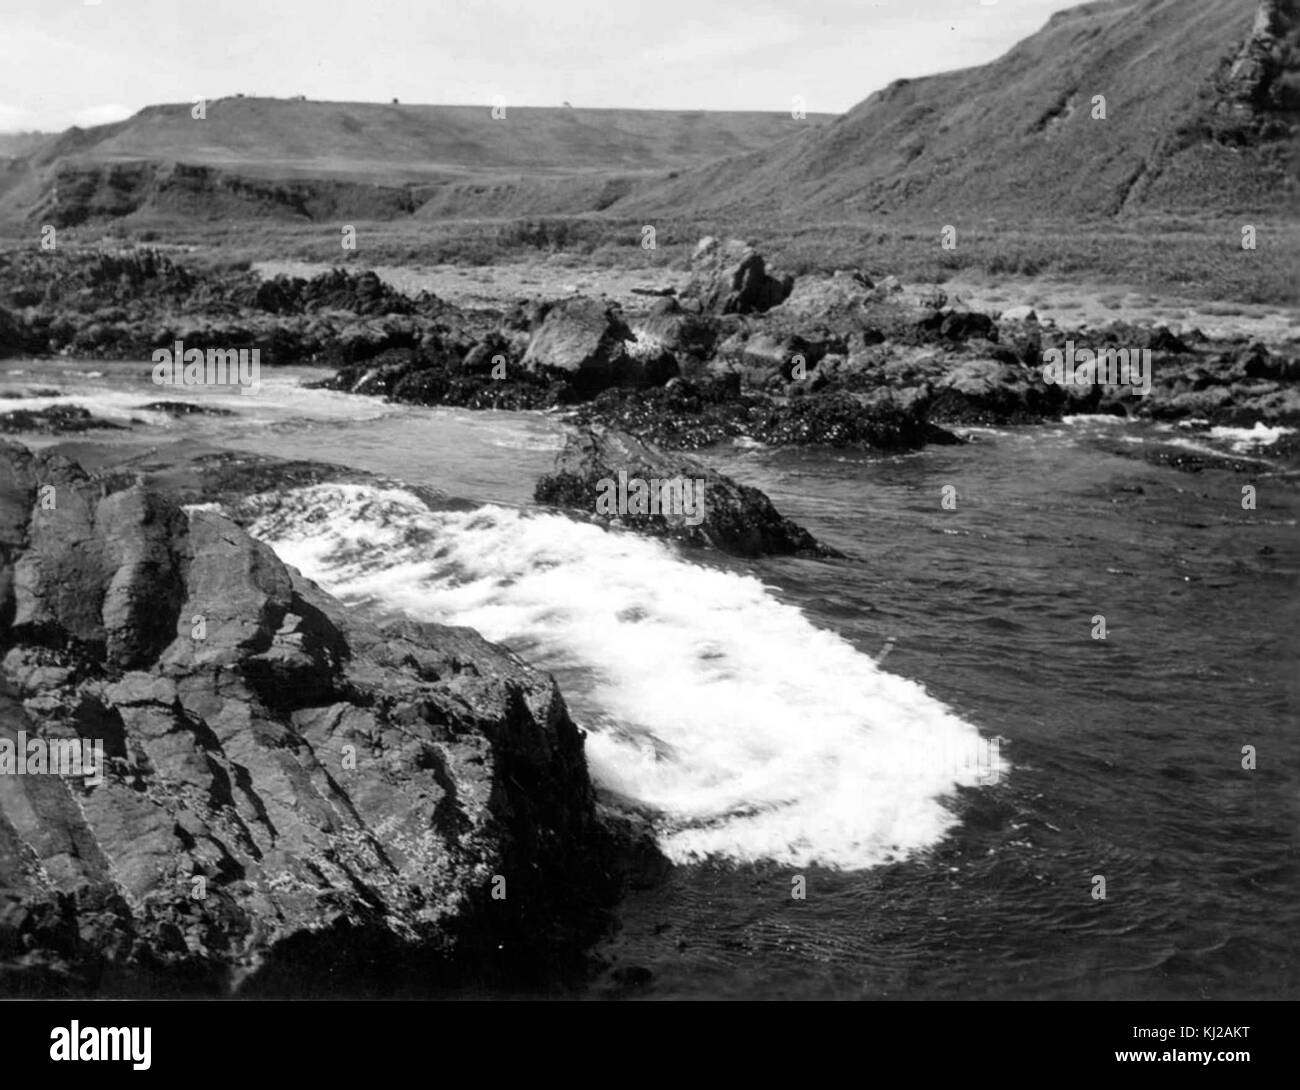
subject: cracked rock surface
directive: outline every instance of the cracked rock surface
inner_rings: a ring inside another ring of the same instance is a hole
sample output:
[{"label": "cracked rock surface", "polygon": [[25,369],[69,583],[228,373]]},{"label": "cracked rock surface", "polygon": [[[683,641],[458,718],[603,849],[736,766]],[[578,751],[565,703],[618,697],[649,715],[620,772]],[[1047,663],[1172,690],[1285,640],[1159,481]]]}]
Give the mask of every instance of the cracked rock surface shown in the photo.
[{"label": "cracked rock surface", "polygon": [[581,738],[553,681],[471,630],[405,621],[379,626],[346,609],[219,513],[184,510],[162,490],[89,474],[67,459],[0,442],[0,740],[76,738],[103,742],[103,777],[0,773],[0,995],[119,994],[413,994],[473,980],[557,979],[599,928],[611,899],[605,827],[597,816]]}]

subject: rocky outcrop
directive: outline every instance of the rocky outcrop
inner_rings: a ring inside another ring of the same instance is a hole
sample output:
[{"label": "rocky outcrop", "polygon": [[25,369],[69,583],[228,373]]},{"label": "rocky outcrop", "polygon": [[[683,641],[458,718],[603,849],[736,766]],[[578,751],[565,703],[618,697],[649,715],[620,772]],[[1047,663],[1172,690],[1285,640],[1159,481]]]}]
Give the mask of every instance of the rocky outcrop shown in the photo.
[{"label": "rocky outcrop", "polygon": [[692,278],[683,294],[698,301],[704,310],[721,314],[738,313],[743,314],[764,312],[782,303],[790,296],[794,286],[794,278],[789,276],[778,278],[767,274],[764,257],[744,241],[733,239],[722,241],[708,235],[699,242],[691,258]]},{"label": "rocky outcrop", "polygon": [[661,345],[651,342],[639,342],[618,312],[600,301],[584,296],[559,302],[550,308],[538,329],[534,332],[522,361],[523,366],[530,371],[564,378],[581,392],[589,393],[617,386],[639,387],[660,384],[677,373],[676,361]]},{"label": "rocky outcrop", "polygon": [[83,407],[65,404],[52,406],[38,410],[20,408],[0,413],[0,433],[36,432],[57,434],[73,432],[81,432],[95,429],[118,430],[124,426],[96,417]]},{"label": "rocky outcrop", "polygon": [[472,345],[475,334],[462,328],[464,315],[428,292],[408,297],[369,272],[334,269],[309,279],[280,277],[262,282],[246,265],[193,270],[156,251],[146,248],[113,253],[62,251],[0,254],[0,305],[14,309],[0,316],[0,355],[28,352],[100,359],[148,360],[154,349],[171,348],[178,339],[188,348],[258,349],[264,365],[315,361],[347,366],[394,348],[414,348],[440,339]]},{"label": "rocky outcrop", "polygon": [[8,444],[0,446],[0,755],[20,740],[80,739],[103,744],[102,778],[0,773],[0,994],[417,994],[453,985],[470,973],[483,983],[564,973],[599,926],[611,894],[604,827],[597,818],[581,738],[553,681],[469,630],[403,621],[381,627],[349,612],[219,513],[183,510],[164,493],[121,475],[90,477],[71,461]]},{"label": "rocky outcrop", "polygon": [[258,309],[275,314],[313,313],[334,310],[360,316],[373,316],[423,314],[432,318],[447,309],[436,296],[426,292],[410,297],[394,289],[369,270],[358,273],[336,268],[309,279],[281,276],[266,280],[244,294],[244,300]]},{"label": "rocky outcrop", "polygon": [[[416,404],[527,410],[576,406],[577,420],[627,430],[661,446],[691,448],[742,436],[765,442],[908,449],[953,439],[934,423],[1028,423],[1070,413],[1102,412],[1170,419],[1204,417],[1215,424],[1293,423],[1297,416],[1296,341],[1256,345],[1244,338],[1211,341],[1195,329],[1114,321],[1092,328],[1063,328],[1023,307],[993,317],[938,289],[906,289],[891,275],[873,282],[859,272],[802,277],[780,305],[767,305],[786,289],[755,264],[745,243],[704,241],[691,288],[681,298],[657,297],[644,313],[585,297],[483,309],[459,309],[427,293],[407,297],[373,273],[335,270],[313,277],[263,281],[241,265],[192,270],[157,252],[18,251],[0,254],[0,354],[52,354],[146,362],[155,348],[258,349],[262,365],[315,361],[339,368],[325,387]],[[1072,341],[1096,349],[1151,349],[1154,359],[1151,395],[1098,387],[1047,389],[1040,380],[1044,353]],[[76,409],[0,416],[0,428],[13,433],[103,427]]]},{"label": "rocky outcrop", "polygon": [[868,276],[856,270],[838,270],[831,276],[802,276],[796,281],[790,294],[779,306],[780,315],[797,319],[823,321],[852,321],[861,317],[873,296],[874,284]]},{"label": "rocky outcrop", "polygon": [[695,384],[678,378],[661,388],[643,391],[610,390],[575,409],[574,420],[583,425],[603,425],[633,433],[668,449],[698,449],[727,439],[746,438],[772,445],[818,445],[899,450],[919,449],[929,443],[956,443],[956,437],[930,421],[928,391],[876,389],[866,393],[831,390],[782,399],[742,392],[739,373],[731,372]]},{"label": "rocky outcrop", "polygon": [[[1059,416],[1073,388],[1045,384],[1041,378],[1041,369],[1037,372],[1021,363],[989,359],[973,359],[959,363],[937,381],[931,408],[932,418],[946,424],[977,425],[1036,422]],[[1100,396],[1101,387],[1089,389]]]},{"label": "rocky outcrop", "polygon": [[[693,459],[679,454],[669,455],[628,434],[614,430],[586,429],[570,435],[556,460],[554,472],[539,480],[533,497],[539,502],[576,511],[594,520],[693,545],[708,545],[738,556],[782,555],[839,556],[837,551],[822,544],[796,523],[780,515],[760,490],[740,484]],[[638,491],[652,506],[637,502]]]},{"label": "rocky outcrop", "polygon": [[4,307],[0,307],[0,358],[19,354],[26,347],[27,335],[15,316],[8,311]]}]

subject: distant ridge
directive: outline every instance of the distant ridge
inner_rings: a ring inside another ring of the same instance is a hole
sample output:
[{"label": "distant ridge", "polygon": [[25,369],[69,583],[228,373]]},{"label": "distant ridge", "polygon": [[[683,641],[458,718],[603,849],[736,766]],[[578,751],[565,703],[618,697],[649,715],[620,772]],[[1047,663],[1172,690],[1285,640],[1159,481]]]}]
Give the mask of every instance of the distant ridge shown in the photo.
[{"label": "distant ridge", "polygon": [[[766,147],[801,125],[828,122],[832,115],[817,115],[800,122],[778,113],[506,107],[504,119],[493,118],[492,107],[351,103],[228,97],[207,101],[204,120],[193,118],[190,104],[153,105],[122,121],[85,130],[74,128],[44,142],[0,174],[0,212],[21,218],[37,216],[64,223],[126,215],[146,208],[162,212],[306,216],[318,205],[325,216],[349,206],[359,214],[383,217],[411,213],[432,198],[454,215],[462,203],[513,204],[523,183],[525,207],[533,181],[544,210],[584,210],[609,203],[643,178]],[[556,193],[555,182],[567,182],[567,193]]]}]

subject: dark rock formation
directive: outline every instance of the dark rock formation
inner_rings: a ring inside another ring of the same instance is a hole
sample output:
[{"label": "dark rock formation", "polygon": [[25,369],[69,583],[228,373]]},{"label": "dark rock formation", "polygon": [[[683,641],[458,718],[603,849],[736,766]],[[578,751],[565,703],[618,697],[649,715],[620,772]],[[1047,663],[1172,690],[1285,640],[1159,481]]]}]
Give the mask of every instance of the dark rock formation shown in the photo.
[{"label": "dark rock formation", "polygon": [[955,436],[929,421],[929,403],[925,393],[879,389],[863,394],[832,390],[787,400],[740,392],[740,376],[732,372],[698,384],[678,379],[661,388],[642,391],[611,390],[578,407],[573,416],[581,424],[599,424],[631,432],[666,448],[697,449],[727,439],[743,437],[774,445],[860,446],[892,450],[917,449],[929,443],[957,443]]},{"label": "dark rock formation", "polygon": [[598,820],[580,737],[553,682],[469,630],[405,622],[380,627],[353,615],[221,515],[183,512],[166,494],[119,477],[90,477],[67,459],[0,444],[0,738],[102,740],[106,766],[101,782],[42,774],[0,774],[0,994],[416,994],[462,982],[557,978],[599,927],[611,894],[605,826]]},{"label": "dark rock formation", "polygon": [[28,335],[15,316],[3,307],[0,307],[0,358],[18,354],[28,347]]},{"label": "dark rock formation", "polygon": [[[1073,389],[1043,383],[1041,373],[1022,364],[990,359],[974,359],[959,363],[938,380],[930,410],[932,419],[947,424],[984,424],[1034,422],[1059,415]],[[1101,393],[1101,387],[1093,387],[1088,392],[1095,393],[1094,402]]]},{"label": "dark rock formation", "polygon": [[42,410],[18,409],[0,414],[0,433],[40,432],[45,433],[79,432],[94,429],[120,430],[122,425],[98,418],[82,407],[73,405],[55,405]]},{"label": "dark rock formation", "polygon": [[700,240],[692,257],[692,280],[682,295],[696,299],[704,310],[720,314],[735,313],[747,314],[766,311],[782,303],[790,296],[794,286],[794,279],[789,276],[777,278],[767,274],[764,257],[747,244],[735,238],[724,242],[710,236]]},{"label": "dark rock formation", "polygon": [[616,386],[640,387],[660,384],[677,373],[677,365],[671,354],[653,345],[642,351],[631,330],[616,310],[595,299],[579,297],[560,302],[551,307],[530,342],[522,361],[527,370],[565,378],[579,391],[590,393]]},{"label": "dark rock formation", "polygon": [[[837,551],[820,543],[803,528],[780,515],[762,491],[739,483],[687,456],[667,454],[624,432],[592,429],[570,435],[555,462],[555,472],[538,481],[534,498],[539,502],[578,511],[595,520],[627,526],[639,532],[696,545],[710,544],[722,551],[740,556],[779,555],[840,556]],[[662,500],[658,513],[636,512],[630,503],[627,511],[613,513],[599,499],[634,490],[637,480],[658,493],[664,482],[691,482],[685,503],[666,511]]]},{"label": "dark rock formation", "polygon": [[[860,273],[801,277],[794,291],[762,270],[762,259],[743,243],[704,240],[683,298],[657,297],[642,314],[590,298],[523,302],[505,309],[459,309],[427,293],[407,297],[373,273],[336,270],[311,278],[260,279],[243,264],[191,270],[154,251],[0,253],[0,353],[147,361],[155,348],[258,349],[262,365],[315,361],[339,368],[325,387],[419,404],[519,410],[579,405],[579,422],[609,424],[665,446],[691,448],[743,435],[768,443],[820,443],[906,449],[952,438],[932,423],[1028,423],[1070,413],[1120,413],[1169,420],[1202,417],[1219,424],[1293,424],[1300,416],[1300,365],[1294,340],[1268,347],[1155,325],[1120,322],[1069,331],[1012,307],[997,321],[935,291],[918,296],[887,275],[875,287]],[[1040,380],[1044,352],[1072,340],[1081,347],[1149,350],[1154,356],[1151,393],[1138,399],[1131,390],[1097,387],[1047,390]],[[99,425],[74,409],[0,420],[8,430],[78,430]]]}]

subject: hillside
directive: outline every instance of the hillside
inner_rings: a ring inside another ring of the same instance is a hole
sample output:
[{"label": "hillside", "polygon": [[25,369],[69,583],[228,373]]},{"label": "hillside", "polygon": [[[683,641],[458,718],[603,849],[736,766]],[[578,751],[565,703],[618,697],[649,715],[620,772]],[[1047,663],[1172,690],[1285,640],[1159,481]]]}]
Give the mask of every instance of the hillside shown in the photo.
[{"label": "hillside", "polygon": [[[483,196],[510,204],[515,195],[536,185],[542,202],[571,210],[608,203],[629,190],[631,181],[765,148],[799,125],[826,122],[830,114],[795,123],[789,116],[771,113],[508,107],[502,120],[494,119],[490,106],[382,105],[231,97],[208,102],[204,120],[193,119],[189,104],[152,106],[121,122],[85,130],[71,129],[0,174],[0,214],[46,217],[64,224],[147,209],[186,215],[283,215],[313,218],[344,213],[383,219],[407,213],[434,198],[443,209]],[[555,183],[581,180],[577,192],[555,194]]]},{"label": "hillside", "polygon": [[891,84],[840,117],[772,114],[507,107],[505,120],[494,120],[489,106],[379,105],[233,97],[208,102],[206,120],[195,120],[184,104],[149,107],[123,122],[49,137],[23,159],[0,159],[0,219],[68,225],[119,217],[215,222],[259,218],[312,222],[346,219],[428,221],[606,213],[618,219],[730,220],[756,224],[835,224],[899,213],[915,221],[993,219],[1082,220],[1138,214],[1293,213],[1300,205],[1296,152],[1300,110],[1300,0],[1101,0],[1058,13],[1040,30],[989,65]]},{"label": "hillside", "polygon": [[[726,160],[641,189],[615,208],[711,214],[744,209],[749,215],[828,220],[896,210],[940,217],[991,213],[1081,217],[1151,210],[1198,212],[1297,207],[1296,131],[1300,115],[1300,2],[1289,0],[1105,0],[1057,13],[1042,29],[990,65],[890,85],[833,122],[769,149]],[[1105,120],[1092,117],[1095,95],[1105,96]]]},{"label": "hillside", "polygon": [[31,155],[44,145],[54,139],[52,134],[37,132],[0,132],[0,159],[16,158]]}]

